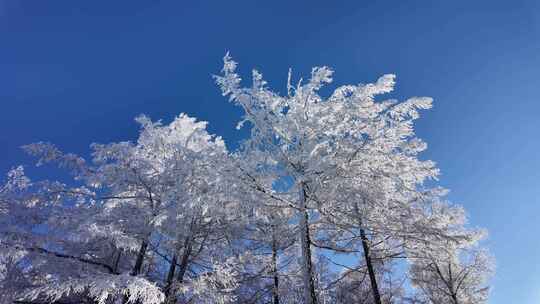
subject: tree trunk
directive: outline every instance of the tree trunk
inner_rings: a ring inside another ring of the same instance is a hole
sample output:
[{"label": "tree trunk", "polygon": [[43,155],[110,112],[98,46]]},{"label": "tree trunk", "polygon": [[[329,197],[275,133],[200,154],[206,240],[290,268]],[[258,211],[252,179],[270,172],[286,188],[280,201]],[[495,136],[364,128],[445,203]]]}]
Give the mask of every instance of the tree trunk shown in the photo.
[{"label": "tree trunk", "polygon": [[139,251],[137,257],[135,265],[132,271],[131,275],[135,276],[139,274],[141,270],[146,252],[148,245],[148,240],[144,239],[142,243]]},{"label": "tree trunk", "polygon": [[114,263],[113,270],[114,273],[118,273],[119,262],[121,258],[122,253],[122,249],[119,249],[118,252],[117,256]]},{"label": "tree trunk", "polygon": [[373,265],[370,253],[369,242],[362,224],[362,220],[359,211],[358,204],[355,204],[355,210],[359,225],[360,229],[360,235],[362,243],[363,250],[364,256],[368,270],[371,286],[373,296],[375,304],[381,304],[381,298]]},{"label": "tree trunk", "polygon": [[[165,290],[165,295],[166,297],[165,304],[175,303],[175,294],[171,292],[172,287],[177,264],[178,256],[178,252],[181,248],[177,248],[172,258],[170,267],[168,272]],[[181,262],[179,266],[179,269],[176,280],[180,283],[182,283],[188,264],[189,260],[192,250],[191,240],[191,236],[186,238],[184,245],[184,251],[182,255]]]},{"label": "tree trunk", "polygon": [[448,287],[449,287],[453,303],[454,304],[459,304],[457,297],[457,290],[455,290],[454,285],[454,280],[452,272],[452,265],[450,261],[449,260],[447,265],[448,269],[448,273],[449,277],[448,282]]},{"label": "tree trunk", "polygon": [[170,289],[172,285],[176,268],[177,258],[177,252],[174,252],[173,258],[172,258],[167,277],[166,281],[165,290],[165,295],[168,296],[170,292]]},{"label": "tree trunk", "polygon": [[309,229],[309,215],[306,207],[306,195],[304,183],[301,183],[300,196],[300,202],[301,216],[299,224],[300,226],[300,237],[302,256],[303,268],[302,266],[303,274],[304,292],[305,304],[317,304],[317,300],[314,280],[313,275],[313,271],[310,234]]},{"label": "tree trunk", "polygon": [[382,304],[381,299],[373,266],[371,256],[370,256],[368,240],[365,234],[364,228],[360,228],[360,233],[362,241],[363,250],[366,263],[368,270],[371,286],[375,304]]},{"label": "tree trunk", "polygon": [[185,273],[187,270],[189,259],[192,252],[192,241],[191,236],[188,236],[185,241],[184,249],[181,261],[179,268],[179,271],[177,277],[177,281],[182,284],[184,277]]},{"label": "tree trunk", "polygon": [[[131,273],[132,276],[137,276],[141,271],[144,259],[148,245],[148,240],[144,239],[139,250],[137,257],[136,262]],[[124,294],[122,303],[124,304],[128,303],[129,296],[128,294]]]},{"label": "tree trunk", "polygon": [[277,256],[278,254],[277,241],[275,237],[275,231],[273,226],[272,229],[272,263],[273,287],[272,291],[273,295],[273,304],[279,304],[279,281],[277,265]]}]

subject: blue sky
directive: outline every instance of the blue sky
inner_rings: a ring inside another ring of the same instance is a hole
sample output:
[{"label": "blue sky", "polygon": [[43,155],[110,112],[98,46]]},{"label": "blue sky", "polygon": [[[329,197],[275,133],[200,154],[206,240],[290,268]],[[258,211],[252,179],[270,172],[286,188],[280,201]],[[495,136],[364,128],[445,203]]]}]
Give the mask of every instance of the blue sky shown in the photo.
[{"label": "blue sky", "polygon": [[[85,154],[90,143],[134,139],[138,131],[133,117],[141,113],[167,121],[182,111],[210,122],[210,131],[225,137],[230,148],[247,133],[233,129],[240,116],[239,110],[222,98],[210,75],[219,72],[222,55],[229,50],[246,76],[253,66],[262,71],[272,87],[284,92],[288,67],[292,67],[294,76],[307,75],[313,65],[328,65],[336,69],[335,84],[375,81],[383,73],[397,73],[397,89],[393,96],[399,98],[420,95],[434,97],[436,105],[418,121],[418,134],[430,144],[424,157],[436,160],[442,172],[440,184],[452,190],[450,198],[470,211],[471,225],[485,227],[491,232],[487,243],[497,260],[497,271],[490,304],[540,303],[540,222],[537,218],[540,211],[539,103],[540,89],[540,7],[536,1],[266,1],[136,1],[0,1],[0,170],[5,173],[10,167],[30,160],[17,148],[23,144],[41,140],[54,142],[65,150]],[[29,170],[35,178],[42,173]]]}]

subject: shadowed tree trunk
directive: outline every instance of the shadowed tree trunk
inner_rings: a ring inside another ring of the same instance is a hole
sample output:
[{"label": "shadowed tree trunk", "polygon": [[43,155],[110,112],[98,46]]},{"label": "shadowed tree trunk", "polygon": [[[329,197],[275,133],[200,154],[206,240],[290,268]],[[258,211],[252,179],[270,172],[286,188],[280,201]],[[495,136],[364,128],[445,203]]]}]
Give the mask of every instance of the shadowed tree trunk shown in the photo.
[{"label": "shadowed tree trunk", "polygon": [[368,239],[367,238],[365,232],[363,228],[360,229],[360,234],[361,236],[364,255],[365,258],[371,285],[371,287],[374,299],[375,304],[381,304],[381,298],[378,287],[377,281],[374,270],[372,260],[370,255]]},{"label": "shadowed tree trunk", "polygon": [[455,287],[454,286],[454,280],[452,270],[452,266],[449,260],[448,264],[449,282],[449,288],[451,292],[451,296],[454,303],[452,304],[459,304],[457,297],[457,291]]},{"label": "shadowed tree trunk", "polygon": [[307,210],[306,193],[305,184],[301,182],[300,197],[300,202],[301,216],[299,225],[301,248],[302,252],[304,293],[305,303],[308,304],[317,304],[316,290],[313,275],[313,269],[311,247],[311,243],[309,227],[309,214]]},{"label": "shadowed tree trunk", "polygon": [[139,274],[142,268],[143,263],[146,252],[148,245],[148,241],[146,238],[142,243],[137,256],[136,262],[132,271],[131,275],[136,276]]},{"label": "shadowed tree trunk", "polygon": [[277,256],[278,254],[277,249],[278,251],[277,243],[274,226],[272,226],[272,263],[271,268],[272,266],[273,283],[273,287],[272,291],[273,295],[273,304],[279,304],[279,281],[277,265]]},{"label": "shadowed tree trunk", "polygon": [[[178,272],[176,280],[177,282],[182,283],[189,262],[189,258],[192,252],[192,241],[191,236],[187,236],[184,242],[184,251],[183,251],[180,263],[178,266]],[[177,248],[173,256],[167,277],[165,291],[166,300],[165,303],[174,303],[175,301],[174,293],[171,292],[171,290],[177,266],[179,248]]]},{"label": "shadowed tree trunk", "polygon": [[171,261],[171,265],[170,265],[166,281],[165,290],[165,295],[168,296],[170,292],[170,289],[172,285],[176,268],[177,258],[177,253],[176,250]]},{"label": "shadowed tree trunk", "polygon": [[361,216],[359,210],[358,204],[355,204],[355,210],[358,221],[358,224],[360,228],[360,234],[363,250],[364,256],[366,263],[370,280],[372,292],[375,304],[381,304],[381,298],[373,265],[370,253],[369,242],[364,229]]},{"label": "shadowed tree trunk", "polygon": [[119,249],[118,252],[117,256],[114,263],[113,270],[114,273],[118,273],[119,262],[121,258],[122,253],[122,249]]},{"label": "shadowed tree trunk", "polygon": [[187,267],[189,262],[189,259],[192,253],[192,240],[191,236],[188,236],[185,241],[184,249],[181,260],[178,273],[177,276],[177,282],[182,283],[184,279],[185,272],[187,271]]},{"label": "shadowed tree trunk", "polygon": [[[148,245],[148,240],[146,239],[145,238],[141,244],[137,257],[136,261],[131,273],[132,276],[136,276],[140,274],[146,253]],[[124,294],[122,303],[124,304],[128,303],[129,295],[125,294]]]}]

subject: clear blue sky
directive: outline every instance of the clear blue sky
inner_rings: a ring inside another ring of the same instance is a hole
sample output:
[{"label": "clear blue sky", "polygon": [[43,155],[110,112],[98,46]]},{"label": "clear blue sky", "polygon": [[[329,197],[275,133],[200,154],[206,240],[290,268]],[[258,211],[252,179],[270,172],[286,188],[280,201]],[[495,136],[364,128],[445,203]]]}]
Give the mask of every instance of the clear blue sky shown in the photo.
[{"label": "clear blue sky", "polygon": [[219,71],[222,56],[229,49],[247,76],[252,66],[260,69],[275,89],[284,91],[287,69],[292,66],[296,75],[307,75],[313,65],[329,65],[336,69],[335,83],[340,84],[372,81],[385,72],[398,74],[396,97],[423,95],[435,97],[435,107],[418,122],[418,134],[430,144],[425,157],[437,161],[442,171],[441,183],[452,190],[450,198],[466,207],[471,217],[471,225],[486,227],[490,232],[488,244],[497,259],[497,272],[490,304],[540,304],[540,170],[539,143],[540,119],[540,7],[537,1],[283,1],[213,1],[0,1],[0,171],[5,172],[17,163],[29,161],[17,147],[23,144],[41,140],[57,143],[62,149],[85,154],[90,143],[134,139],[138,131],[132,118],[141,112],[167,121],[182,111],[210,122],[210,130],[225,137],[230,147],[246,133],[233,129],[240,116],[239,110],[221,97],[210,76]]}]

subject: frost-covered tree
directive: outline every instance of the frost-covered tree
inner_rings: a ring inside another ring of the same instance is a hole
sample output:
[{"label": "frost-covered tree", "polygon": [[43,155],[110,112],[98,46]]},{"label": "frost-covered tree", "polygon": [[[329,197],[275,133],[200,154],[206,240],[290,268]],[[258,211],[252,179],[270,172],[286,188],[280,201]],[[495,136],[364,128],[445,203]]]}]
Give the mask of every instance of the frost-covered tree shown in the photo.
[{"label": "frost-covered tree", "polygon": [[479,246],[479,242],[485,237],[485,230],[464,229],[463,225],[466,219],[463,209],[449,206],[440,202],[432,211],[432,218],[444,218],[444,221],[438,221],[445,224],[447,230],[457,237],[453,239],[443,238],[436,238],[429,241],[411,243],[408,249],[411,256],[409,274],[412,284],[419,290],[422,297],[428,304],[441,303],[461,304],[486,303],[488,299],[489,288],[488,281],[494,271],[493,260],[487,250]]},{"label": "frost-covered tree", "polygon": [[[93,214],[94,205],[81,207],[78,195],[63,195],[64,184],[46,182],[32,183],[24,175],[23,171],[20,167],[8,174],[8,181],[2,189],[2,221],[6,224],[2,234],[2,264],[5,269],[3,273],[3,285],[5,289],[5,297],[9,297],[11,301],[29,301],[37,303],[55,302],[64,297],[93,297],[101,303],[107,298],[103,295],[119,293],[128,290],[139,298],[154,294],[152,301],[159,301],[159,290],[143,280],[132,278],[128,280],[118,277],[110,263],[108,253],[110,246],[101,238],[88,238],[78,226],[83,223],[85,218]],[[107,286],[111,281],[124,286],[124,288],[100,290],[99,286]],[[148,291],[141,296],[141,286]]]},{"label": "frost-covered tree", "polygon": [[[90,159],[63,152],[54,145],[41,142],[25,146],[24,150],[37,158],[38,166],[52,163],[69,172],[73,178],[63,181],[30,181],[22,166],[9,171],[0,191],[0,303],[97,303],[101,304],[268,303],[462,304],[486,303],[488,293],[488,281],[493,269],[490,255],[480,246],[484,231],[468,227],[463,208],[445,201],[446,191],[435,184],[439,171],[432,161],[421,160],[419,154],[428,147],[414,133],[414,121],[419,118],[419,111],[431,107],[431,98],[415,97],[404,101],[378,100],[380,95],[391,92],[395,83],[395,75],[384,75],[374,83],[340,86],[326,97],[320,95],[320,88],[332,82],[333,71],[326,67],[313,68],[310,79],[293,85],[290,72],[285,95],[271,91],[259,72],[253,70],[251,87],[243,88],[233,60],[226,54],[222,74],[214,77],[224,94],[245,112],[239,128],[246,122],[250,125],[250,136],[230,153],[221,138],[208,133],[206,123],[182,113],[167,125],[142,115],[136,118],[141,130],[136,140],[92,145]],[[406,273],[400,269],[403,264],[410,266]]]},{"label": "frost-covered tree", "polygon": [[[139,143],[143,142],[149,150],[148,154],[158,159],[165,173],[160,183],[168,187],[161,192],[166,209],[160,214],[159,230],[164,248],[172,253],[166,279],[165,290],[172,300],[178,292],[182,290],[186,275],[191,271],[193,276],[198,276],[202,270],[192,269],[192,265],[196,264],[205,271],[212,270],[218,261],[216,252],[228,252],[224,249],[226,237],[232,228],[230,224],[235,215],[231,212],[236,202],[230,193],[234,193],[234,183],[226,175],[225,171],[229,170],[230,164],[225,146],[222,140],[208,134],[206,130],[206,122],[199,122],[185,115],[181,115],[170,124],[165,126],[145,120]],[[226,260],[228,256],[220,255],[222,261]]]},{"label": "frost-covered tree", "polygon": [[[279,195],[283,204],[297,211],[299,238],[302,250],[303,275],[306,303],[318,302],[314,276],[312,247],[319,236],[312,221],[326,215],[332,224],[359,230],[358,239],[362,245],[376,304],[381,302],[371,259],[369,233],[379,229],[379,238],[392,247],[396,244],[390,242],[403,237],[403,233],[389,235],[394,228],[404,229],[411,234],[415,218],[404,220],[404,216],[411,212],[411,202],[420,197],[422,191],[418,188],[427,179],[436,177],[438,171],[431,161],[420,161],[417,157],[418,153],[425,149],[425,143],[413,136],[413,120],[418,118],[418,110],[431,107],[431,98],[412,98],[402,103],[392,100],[376,102],[374,96],[393,91],[394,75],[385,75],[373,84],[340,86],[326,99],[317,93],[323,85],[332,82],[332,70],[326,67],[314,68],[310,80],[305,83],[301,81],[293,87],[289,76],[286,97],[269,90],[260,73],[253,70],[253,85],[249,88],[240,88],[241,78],[235,73],[237,64],[227,55],[224,59],[223,75],[215,77],[223,93],[244,110],[244,122],[251,122],[251,136],[245,146],[259,158],[258,163],[272,163],[271,176],[276,180],[288,178],[292,181],[286,195]],[[259,191],[277,196],[273,188],[261,184]],[[331,242],[340,242],[333,235]],[[392,212],[394,216],[388,218],[388,212]]]},{"label": "frost-covered tree", "polygon": [[[155,254],[159,254],[170,262],[164,290],[168,295],[174,280],[182,282],[190,264],[199,258],[199,266],[207,269],[195,271],[194,275],[209,273],[219,260],[205,261],[202,255],[213,256],[222,237],[227,216],[227,192],[220,188],[232,185],[219,182],[226,179],[220,175],[220,165],[227,164],[227,155],[223,141],[206,133],[206,124],[182,114],[169,125],[163,127],[160,122],[154,123],[144,116],[136,119],[141,125],[141,133],[136,143],[123,142],[104,145],[93,145],[93,162],[89,165],[80,157],[62,153],[53,145],[41,143],[25,146],[26,150],[40,158],[40,162],[55,162],[72,170],[77,180],[84,182],[84,187],[60,187],[48,194],[76,195],[85,200],[81,205],[94,205],[94,213],[78,222],[85,235],[104,238],[112,242],[114,249],[114,261],[108,264],[112,274],[123,271],[117,267],[124,251],[123,260],[131,261],[129,252],[135,252],[135,258],[129,272],[133,277],[141,274],[149,245]],[[156,281],[149,272],[152,263],[148,261],[148,271],[144,277]],[[135,291],[125,288],[125,294],[130,298]],[[159,246],[172,253],[163,256]],[[91,284],[91,279],[85,278],[79,282]],[[45,294],[49,289],[43,288],[39,291]],[[152,244],[160,241],[160,246]],[[51,293],[58,288],[53,286]],[[104,280],[100,276],[95,280]],[[216,230],[221,236],[215,235]]]},{"label": "frost-covered tree", "polygon": [[[33,283],[28,280],[24,273],[25,270],[22,264],[25,254],[16,242],[20,234],[24,235],[28,232],[28,228],[32,228],[32,224],[21,225],[21,219],[30,213],[26,211],[31,207],[31,202],[25,201],[24,197],[24,193],[30,185],[30,180],[25,176],[23,167],[20,166],[9,171],[5,183],[0,188],[0,225],[1,229],[0,248],[0,290],[2,290],[2,295],[0,295],[0,303],[10,303],[15,299],[18,291],[30,287]],[[37,219],[40,222],[44,219]]]},{"label": "frost-covered tree", "polygon": [[492,271],[492,264],[490,256],[483,250],[452,249],[448,248],[446,254],[437,253],[432,255],[427,253],[424,259],[416,259],[410,268],[411,281],[419,290],[428,303],[474,304],[479,303],[487,303],[489,292],[487,281]]}]

